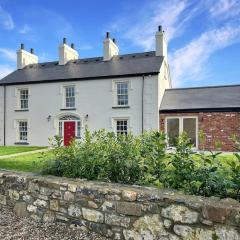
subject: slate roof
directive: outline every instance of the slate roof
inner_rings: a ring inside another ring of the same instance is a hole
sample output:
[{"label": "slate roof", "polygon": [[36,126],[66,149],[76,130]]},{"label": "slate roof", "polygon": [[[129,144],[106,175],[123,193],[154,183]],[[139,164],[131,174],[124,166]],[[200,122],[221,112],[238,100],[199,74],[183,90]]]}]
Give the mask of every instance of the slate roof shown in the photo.
[{"label": "slate roof", "polygon": [[34,64],[26,66],[23,70],[17,70],[13,72],[4,78],[0,81],[0,85],[23,84],[30,83],[47,82],[62,81],[71,79],[74,80],[81,80],[102,78],[123,76],[126,75],[130,76],[146,74],[155,74],[159,73],[161,65],[163,61],[163,57],[156,57],[154,52],[149,52],[130,54],[115,56],[109,61],[103,61],[103,57],[81,59],[77,60],[69,61],[65,66],[59,66],[57,62],[51,62]]},{"label": "slate roof", "polygon": [[161,104],[160,108],[160,112],[190,112],[194,110],[197,111],[206,110],[210,110],[214,111],[227,109],[232,110],[236,110],[240,111],[240,85],[230,85],[226,86],[218,86],[206,87],[186,88],[166,89]]}]

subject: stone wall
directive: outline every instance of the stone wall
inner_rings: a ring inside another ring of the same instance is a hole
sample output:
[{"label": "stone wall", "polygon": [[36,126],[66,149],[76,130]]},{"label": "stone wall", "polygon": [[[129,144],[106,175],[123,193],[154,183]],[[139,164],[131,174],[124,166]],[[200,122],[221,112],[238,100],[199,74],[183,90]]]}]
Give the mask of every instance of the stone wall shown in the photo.
[{"label": "stone wall", "polygon": [[43,177],[30,174],[23,174],[6,171],[0,171],[0,207],[12,209],[17,215],[24,217],[30,217],[36,221],[51,222],[59,221],[68,224],[73,227],[78,227],[84,230],[94,231],[113,239],[126,239],[130,240],[139,239],[149,240],[153,239],[164,240],[177,240],[181,239],[204,240],[240,240],[240,203],[231,199],[206,198],[183,195],[183,194],[169,190],[160,190],[153,188],[104,183],[82,180],[73,180],[64,178],[50,177]]},{"label": "stone wall", "polygon": [[200,150],[218,150],[215,145],[216,141],[220,141],[222,145],[220,150],[225,151],[237,151],[234,147],[234,143],[230,137],[234,134],[240,137],[240,113],[238,112],[195,112],[191,113],[160,113],[160,130],[165,131],[165,121],[166,117],[181,116],[191,116],[198,117],[198,131],[203,131],[206,135],[206,141],[205,145],[200,144],[199,147]]}]

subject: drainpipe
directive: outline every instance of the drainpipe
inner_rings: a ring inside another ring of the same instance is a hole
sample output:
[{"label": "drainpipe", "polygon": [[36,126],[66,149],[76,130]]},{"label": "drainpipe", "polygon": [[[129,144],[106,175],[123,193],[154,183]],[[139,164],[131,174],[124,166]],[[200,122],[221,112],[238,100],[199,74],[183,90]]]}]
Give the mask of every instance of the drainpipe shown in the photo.
[{"label": "drainpipe", "polygon": [[145,80],[144,82],[145,78],[145,77],[143,74],[142,79],[142,134],[144,131],[144,84]]},{"label": "drainpipe", "polygon": [[6,87],[4,84],[4,100],[2,101],[4,101],[3,105],[4,103],[3,116],[4,114],[3,119],[3,132],[4,142],[4,146],[6,146]]}]

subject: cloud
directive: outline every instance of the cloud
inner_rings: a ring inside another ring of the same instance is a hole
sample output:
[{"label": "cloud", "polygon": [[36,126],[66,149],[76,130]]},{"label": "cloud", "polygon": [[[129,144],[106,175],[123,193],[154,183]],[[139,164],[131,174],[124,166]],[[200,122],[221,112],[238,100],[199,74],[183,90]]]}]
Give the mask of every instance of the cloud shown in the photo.
[{"label": "cloud", "polygon": [[131,40],[134,44],[142,47],[146,51],[153,49],[155,42],[155,34],[158,25],[162,25],[166,33],[167,39],[169,41],[183,34],[185,27],[186,29],[187,24],[199,11],[201,4],[196,5],[198,6],[193,5],[191,1],[185,0],[171,0],[167,1],[155,1],[150,4],[143,6],[143,9],[136,20],[126,15],[122,15],[120,20],[115,22],[111,24],[110,29],[114,31],[121,31],[125,39]]},{"label": "cloud", "polygon": [[226,26],[221,28],[217,29],[210,30],[203,33],[197,38],[193,40],[185,46],[177,50],[170,55],[169,60],[170,65],[171,69],[172,78],[175,86],[180,86],[183,82],[194,81],[198,81],[206,77],[208,74],[206,70],[208,61],[211,56],[217,51],[227,47],[235,43],[240,42],[240,27],[232,26]]},{"label": "cloud", "polygon": [[26,24],[19,30],[20,35],[21,34],[26,34],[30,32],[32,30],[30,26]]},{"label": "cloud", "polygon": [[1,55],[5,58],[11,61],[16,62],[16,52],[10,49],[0,48],[0,55]]},{"label": "cloud", "polygon": [[220,0],[216,2],[214,3],[216,4],[212,4],[212,6],[209,11],[212,16],[214,17],[218,17],[220,16],[225,19],[231,18],[236,16],[240,14],[240,4],[239,0]]},{"label": "cloud", "polygon": [[14,69],[8,65],[0,65],[0,80],[4,77],[6,76],[10,73],[14,71]]},{"label": "cloud", "polygon": [[2,25],[5,29],[10,30],[12,30],[14,27],[14,23],[11,15],[0,6],[0,25]]}]

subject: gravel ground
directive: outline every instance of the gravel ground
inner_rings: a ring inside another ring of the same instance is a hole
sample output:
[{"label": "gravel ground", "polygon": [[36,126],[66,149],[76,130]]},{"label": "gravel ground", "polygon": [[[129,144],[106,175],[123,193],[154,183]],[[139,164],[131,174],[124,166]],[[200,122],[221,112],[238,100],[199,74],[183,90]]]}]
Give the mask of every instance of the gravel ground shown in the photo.
[{"label": "gravel ground", "polygon": [[93,233],[86,233],[79,229],[72,229],[67,226],[63,224],[57,223],[53,224],[45,223],[38,223],[26,218],[20,218],[15,215],[11,212],[3,208],[0,212],[0,239],[3,240],[83,240],[81,239],[88,240],[107,240],[105,238]]}]

